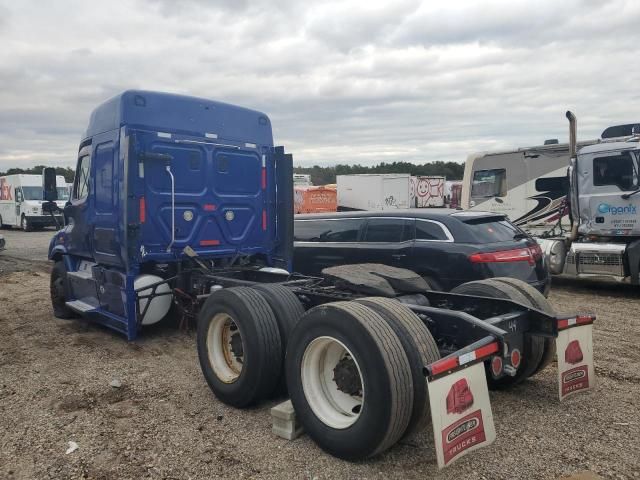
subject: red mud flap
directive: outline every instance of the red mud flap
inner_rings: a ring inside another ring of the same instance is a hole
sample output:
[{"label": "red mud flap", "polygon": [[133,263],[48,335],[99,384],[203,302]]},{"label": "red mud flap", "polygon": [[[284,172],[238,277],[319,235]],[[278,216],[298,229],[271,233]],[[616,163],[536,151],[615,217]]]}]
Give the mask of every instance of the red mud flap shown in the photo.
[{"label": "red mud flap", "polygon": [[558,361],[559,395],[560,401],[573,394],[593,389],[595,385],[595,375],[593,357],[592,323],[594,318],[590,316],[579,316],[569,319],[562,319],[558,321],[558,335],[556,342]]},{"label": "red mud flap", "polygon": [[490,444],[494,441],[496,437],[487,386],[485,370],[482,361],[469,367],[441,377],[434,380],[428,380],[429,397],[438,465],[441,469],[457,459],[474,450]]}]

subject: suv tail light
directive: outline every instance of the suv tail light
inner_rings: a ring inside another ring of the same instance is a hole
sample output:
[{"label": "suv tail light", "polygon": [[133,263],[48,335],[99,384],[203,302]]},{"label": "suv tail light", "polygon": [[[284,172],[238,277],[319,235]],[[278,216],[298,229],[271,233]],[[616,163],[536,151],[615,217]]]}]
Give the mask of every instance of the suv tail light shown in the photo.
[{"label": "suv tail light", "polygon": [[516,249],[471,254],[468,258],[473,263],[490,263],[513,262],[525,261],[529,263],[529,265],[534,266],[537,260],[541,259],[543,254],[540,245],[536,243],[535,245]]}]

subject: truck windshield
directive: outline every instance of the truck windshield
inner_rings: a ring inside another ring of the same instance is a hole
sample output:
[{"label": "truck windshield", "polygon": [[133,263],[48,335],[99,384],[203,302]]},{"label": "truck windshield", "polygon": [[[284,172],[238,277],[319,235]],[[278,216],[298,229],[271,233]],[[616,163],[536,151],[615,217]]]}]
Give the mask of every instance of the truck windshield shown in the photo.
[{"label": "truck windshield", "polygon": [[640,151],[635,150],[631,151],[623,151],[619,153],[593,158],[593,169],[594,173],[593,178],[594,186],[615,186],[624,191],[635,190],[640,187],[638,172],[639,170],[639,159]]},{"label": "truck windshield", "polygon": [[[42,187],[36,186],[23,186],[22,188],[25,201],[26,200],[43,200],[43,191]],[[59,200],[65,201],[69,199],[69,191],[67,187],[57,187],[58,199]]]}]

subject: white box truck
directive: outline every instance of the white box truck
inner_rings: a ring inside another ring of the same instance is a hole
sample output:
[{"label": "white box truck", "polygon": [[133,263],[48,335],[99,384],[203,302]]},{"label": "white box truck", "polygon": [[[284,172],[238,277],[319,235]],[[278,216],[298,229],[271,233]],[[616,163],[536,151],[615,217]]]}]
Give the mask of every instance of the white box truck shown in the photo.
[{"label": "white box truck", "polygon": [[[26,231],[47,226],[56,226],[56,219],[61,226],[63,222],[62,214],[57,212],[55,220],[50,213],[43,212],[42,206],[44,202],[43,195],[43,179],[41,175],[31,174],[14,174],[0,177],[0,226],[5,227],[14,226],[19,227]],[[63,176],[56,176],[56,183],[58,194],[57,206],[62,209],[69,198],[69,191]]]},{"label": "white box truck", "polygon": [[411,176],[407,174],[359,174],[355,175],[337,175],[337,189],[338,211],[361,210],[378,210],[405,209],[411,207]]}]

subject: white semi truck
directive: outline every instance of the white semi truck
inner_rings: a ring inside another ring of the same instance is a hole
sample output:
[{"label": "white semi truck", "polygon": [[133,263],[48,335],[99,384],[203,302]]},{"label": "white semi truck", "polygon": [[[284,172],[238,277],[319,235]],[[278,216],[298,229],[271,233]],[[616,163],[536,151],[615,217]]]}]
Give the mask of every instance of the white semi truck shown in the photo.
[{"label": "white semi truck", "polygon": [[603,132],[602,138],[578,144],[576,138],[576,117],[570,112],[566,112],[570,123],[570,141],[568,145],[554,144],[508,152],[475,154],[467,160],[463,185],[463,208],[487,210],[505,213],[519,226],[535,236],[543,248],[551,273],[580,277],[606,277],[639,285],[640,247],[640,226],[637,213],[640,209],[640,130],[633,124],[610,127]]},{"label": "white semi truck", "polygon": [[[35,174],[14,174],[0,177],[0,227],[19,227],[26,231],[47,226],[62,225],[63,221],[60,209],[54,216],[42,209],[44,201],[43,192],[43,176]],[[57,206],[61,209],[69,198],[69,191],[63,176],[56,176],[56,184],[58,195]]]}]

